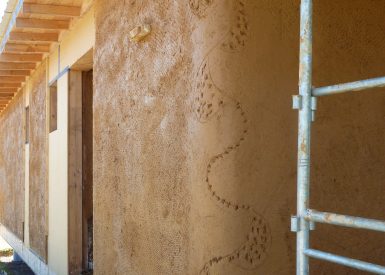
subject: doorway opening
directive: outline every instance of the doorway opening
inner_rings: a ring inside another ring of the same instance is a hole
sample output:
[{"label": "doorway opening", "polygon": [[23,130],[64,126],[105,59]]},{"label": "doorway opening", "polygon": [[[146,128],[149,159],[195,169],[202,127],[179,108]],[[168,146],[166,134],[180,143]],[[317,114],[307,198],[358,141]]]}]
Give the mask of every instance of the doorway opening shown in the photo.
[{"label": "doorway opening", "polygon": [[69,274],[92,274],[93,266],[93,59],[93,51],[91,50],[76,62],[69,71],[68,96],[69,107],[68,108],[68,142],[69,146],[68,155],[68,175],[69,179],[68,200],[68,240],[69,262]]}]

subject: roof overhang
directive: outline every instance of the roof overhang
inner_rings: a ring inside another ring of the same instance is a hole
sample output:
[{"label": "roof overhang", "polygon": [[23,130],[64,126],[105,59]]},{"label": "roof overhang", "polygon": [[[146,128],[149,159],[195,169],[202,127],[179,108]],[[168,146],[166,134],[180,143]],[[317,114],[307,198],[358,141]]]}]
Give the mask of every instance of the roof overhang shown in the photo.
[{"label": "roof overhang", "polygon": [[0,113],[3,111],[16,94],[24,85],[28,78],[37,67],[51,51],[52,47],[59,42],[63,33],[71,28],[74,19],[79,18],[84,10],[83,2],[89,5],[90,0],[79,0],[75,1],[63,0],[9,0],[5,14],[0,24]]}]

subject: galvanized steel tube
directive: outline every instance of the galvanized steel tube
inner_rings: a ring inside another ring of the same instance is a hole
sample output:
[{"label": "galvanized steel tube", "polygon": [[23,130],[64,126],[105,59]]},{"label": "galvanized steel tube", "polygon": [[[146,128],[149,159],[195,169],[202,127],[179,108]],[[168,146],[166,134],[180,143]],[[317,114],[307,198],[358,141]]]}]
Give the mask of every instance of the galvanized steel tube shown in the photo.
[{"label": "galvanized steel tube", "polygon": [[305,249],[305,254],[310,257],[327,261],[335,263],[346,266],[363,271],[365,271],[377,274],[385,274],[385,267],[379,265],[368,263],[363,261],[357,260],[328,253],[312,249],[307,249],[306,251]]},{"label": "galvanized steel tube", "polygon": [[312,83],[312,0],[301,0],[300,45],[300,57],[299,80],[299,94],[302,99],[301,109],[299,108],[298,146],[297,175],[297,215],[300,219],[299,224],[299,229],[297,233],[297,275],[309,275],[309,267],[308,258],[303,251],[309,248],[309,222],[304,219],[309,205],[310,156],[310,145],[312,110],[311,111]]},{"label": "galvanized steel tube", "polygon": [[312,221],[322,223],[331,224],[348,227],[372,230],[376,231],[385,232],[385,222],[377,220],[372,219],[368,219],[357,217],[342,215],[331,213],[324,212],[320,212],[313,210],[308,210],[305,218],[309,221]]},{"label": "galvanized steel tube", "polygon": [[376,78],[365,80],[335,85],[322,87],[313,89],[312,93],[313,95],[314,96],[321,96],[342,93],[352,91],[358,91],[366,89],[374,88],[379,87],[385,87],[385,77],[378,77],[380,78]]}]

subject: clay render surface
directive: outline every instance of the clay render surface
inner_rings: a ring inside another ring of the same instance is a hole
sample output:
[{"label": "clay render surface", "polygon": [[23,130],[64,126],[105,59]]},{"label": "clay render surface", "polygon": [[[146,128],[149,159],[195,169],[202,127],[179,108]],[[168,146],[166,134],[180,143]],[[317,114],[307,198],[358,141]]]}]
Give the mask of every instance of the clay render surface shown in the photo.
[{"label": "clay render surface", "polygon": [[12,102],[2,114],[0,118],[0,219],[1,223],[14,233],[18,238],[23,239],[24,234],[23,230],[24,214],[24,140],[24,102],[23,92],[19,92]]},{"label": "clay render surface", "polygon": [[37,254],[45,260],[47,256],[47,246],[46,242],[47,230],[47,202],[48,198],[47,191],[47,143],[46,100],[46,91],[47,87],[45,65],[39,67],[37,72],[33,76],[30,97],[30,158],[29,169],[30,173],[29,184],[29,221],[30,243],[31,247]]},{"label": "clay render surface", "polygon": [[[295,212],[296,184],[296,147],[297,113],[291,109],[291,95],[297,93],[298,71],[299,1],[258,0],[192,1],[98,1],[96,15],[97,40],[95,50],[94,140],[95,220],[95,274],[266,274],[295,274],[295,237],[289,228],[289,216]],[[320,100],[314,127],[311,206],[319,210],[384,219],[383,191],[385,154],[383,125],[385,96],[381,91],[369,91],[358,94],[340,95]],[[333,1],[315,1],[314,82],[318,86],[384,75],[384,36],[382,15],[385,9],[383,1]],[[382,234],[319,225],[312,238],[312,247],[381,264],[385,239]],[[316,261],[311,261],[312,274],[361,274],[350,269]],[[141,23],[151,24],[153,33],[140,44],[128,42],[128,32]]]}]

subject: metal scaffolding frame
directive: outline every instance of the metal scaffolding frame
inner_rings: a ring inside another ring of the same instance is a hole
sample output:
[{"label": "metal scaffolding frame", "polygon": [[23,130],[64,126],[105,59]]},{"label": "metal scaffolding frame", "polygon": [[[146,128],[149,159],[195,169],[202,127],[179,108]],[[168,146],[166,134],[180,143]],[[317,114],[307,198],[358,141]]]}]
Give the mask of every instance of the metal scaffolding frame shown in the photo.
[{"label": "metal scaffolding frame", "polygon": [[341,226],[385,232],[385,222],[377,220],[341,215],[332,213],[320,212],[309,209],[310,162],[310,152],[311,124],[314,119],[314,115],[317,105],[317,97],[339,93],[363,90],[365,89],[385,86],[385,77],[377,78],[330,86],[317,88],[312,88],[312,35],[313,30],[312,25],[312,0],[301,0],[300,23],[300,57],[299,80],[299,95],[293,96],[293,108],[298,109],[299,113],[298,136],[297,183],[297,215],[292,217],[291,224],[292,231],[297,233],[297,244],[296,255],[297,253],[296,272],[297,275],[309,275],[309,257],[315,258],[343,265],[360,270],[380,274],[385,274],[385,267],[312,249],[309,246],[310,231],[314,229],[315,222]]}]

